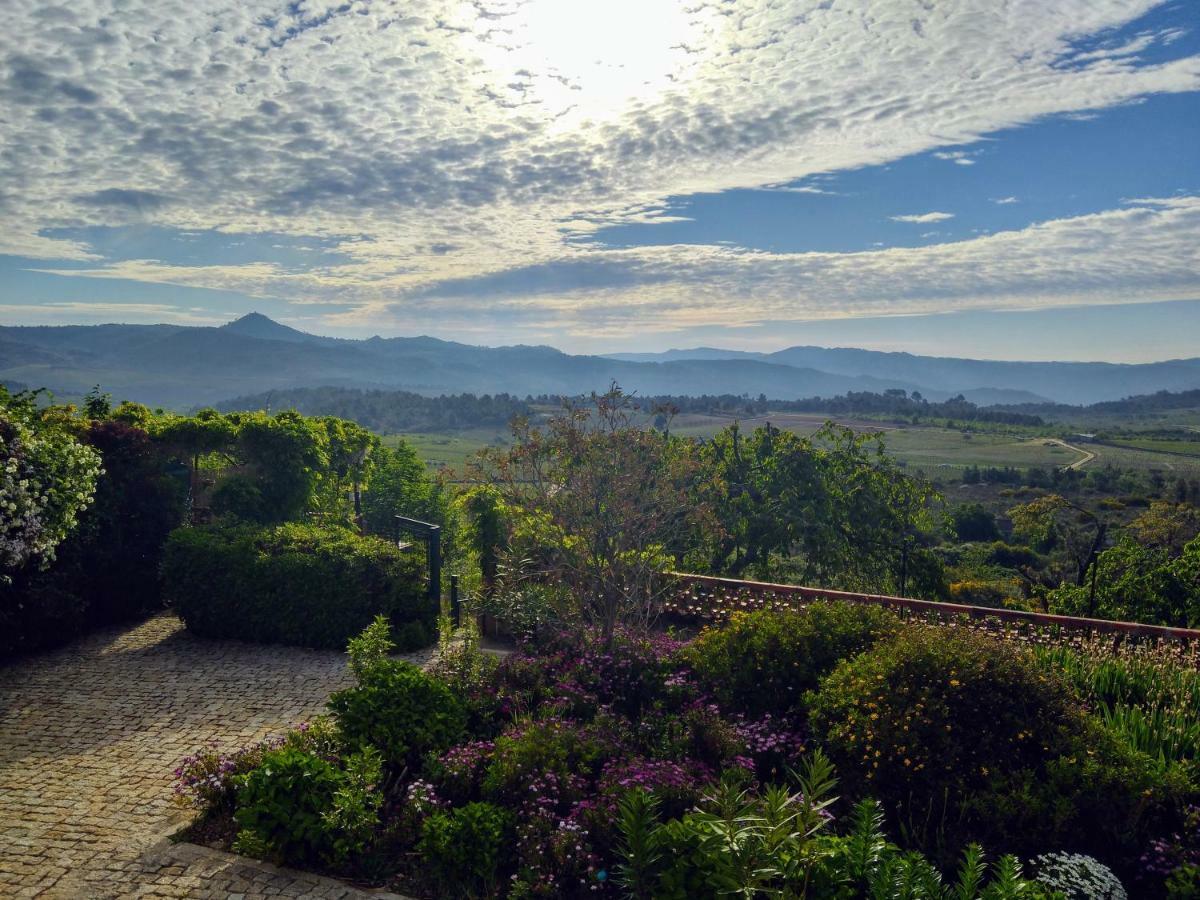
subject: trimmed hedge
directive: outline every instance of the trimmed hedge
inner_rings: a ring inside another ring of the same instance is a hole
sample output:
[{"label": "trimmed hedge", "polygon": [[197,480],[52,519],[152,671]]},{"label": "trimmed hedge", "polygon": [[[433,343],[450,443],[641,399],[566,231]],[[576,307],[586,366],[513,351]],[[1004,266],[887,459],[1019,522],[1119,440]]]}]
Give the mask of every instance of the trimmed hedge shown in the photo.
[{"label": "trimmed hedge", "polygon": [[341,650],[380,613],[389,619],[401,650],[411,650],[431,643],[436,633],[437,612],[429,601],[417,562],[383,539],[362,536],[348,529],[289,524],[265,529],[247,525],[218,525],[177,529],[168,539],[161,571],[164,595],[192,632],[203,636]]}]

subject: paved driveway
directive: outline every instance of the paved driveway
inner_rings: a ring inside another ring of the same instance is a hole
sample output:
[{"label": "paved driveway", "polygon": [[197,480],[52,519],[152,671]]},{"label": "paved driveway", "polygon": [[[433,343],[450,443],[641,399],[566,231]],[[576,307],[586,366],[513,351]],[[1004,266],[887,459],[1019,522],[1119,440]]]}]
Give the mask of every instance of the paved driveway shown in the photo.
[{"label": "paved driveway", "polygon": [[127,896],[222,897],[308,896],[335,897],[355,895],[338,883],[164,842],[162,837],[185,819],[171,801],[171,772],[182,757],[209,740],[233,748],[279,732],[320,712],[329,693],[348,683],[344,654],[193,639],[173,615],[160,615],[142,624],[100,632],[59,651],[0,667],[0,897],[40,896],[73,898]]}]

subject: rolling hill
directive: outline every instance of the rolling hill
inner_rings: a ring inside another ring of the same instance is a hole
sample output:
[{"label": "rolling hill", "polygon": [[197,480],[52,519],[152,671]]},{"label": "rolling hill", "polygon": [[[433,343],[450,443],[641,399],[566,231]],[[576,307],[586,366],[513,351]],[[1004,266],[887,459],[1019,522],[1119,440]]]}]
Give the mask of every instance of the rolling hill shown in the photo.
[{"label": "rolling hill", "polygon": [[1147,364],[994,362],[848,349],[796,347],[768,355],[711,349],[611,356],[570,355],[546,346],[481,347],[421,336],[350,340],[311,335],[253,313],[220,327],[120,325],[0,328],[0,380],[45,386],[65,397],[80,396],[97,383],[119,398],[183,409],[246,394],[297,387],[332,386],[407,390],[429,395],[458,393],[575,394],[605,389],[611,381],[643,394],[762,394],[772,399],[838,395],[853,391],[917,390],[933,401],[961,393],[975,403],[1089,403],[1141,393],[1200,388],[1200,359]]}]

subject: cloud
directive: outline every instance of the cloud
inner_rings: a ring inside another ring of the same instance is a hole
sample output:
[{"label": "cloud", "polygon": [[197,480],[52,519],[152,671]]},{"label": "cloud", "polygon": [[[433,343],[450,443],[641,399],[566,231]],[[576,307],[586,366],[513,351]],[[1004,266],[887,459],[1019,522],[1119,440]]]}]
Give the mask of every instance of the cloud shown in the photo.
[{"label": "cloud", "polygon": [[[667,198],[738,188],[824,190],[813,177],[929,152],[952,156],[989,133],[1055,115],[1086,114],[1155,93],[1200,90],[1200,61],[1193,55],[1148,64],[1138,53],[1169,40],[1118,43],[1102,54],[1084,38],[1122,28],[1156,7],[1150,0],[1063,0],[1050,4],[970,0],[954,4],[765,4],[741,0],[654,5],[635,0],[564,6],[560,0],[393,0],[287,3],[275,0],[89,0],[51,7],[42,0],[8,0],[0,43],[0,216],[0,252],[44,259],[93,260],[87,275],[226,288],[303,305],[330,303],[365,322],[456,322],[479,328],[489,298],[471,293],[455,307],[446,288],[514,278],[513,271],[559,273],[534,291],[537,326],[598,327],[602,308],[612,327],[653,307],[656,321],[733,320],[708,305],[724,291],[747,307],[757,295],[776,305],[784,294],[838,316],[872,303],[839,286],[847,259],[878,276],[914,277],[907,266],[881,267],[883,257],[746,254],[730,247],[601,249],[578,240],[609,224],[669,220]],[[155,259],[105,264],[85,243],[48,238],[64,229],[127,224],[235,235],[267,232],[330,243],[340,258],[299,270],[275,265],[171,266]],[[1127,218],[1105,219],[1112,243],[1128,240],[1142,217],[1191,216],[1190,209],[1141,206]],[[921,301],[947,309],[980,293],[956,275]],[[1145,282],[1123,278],[1124,291],[1174,290],[1180,276],[1156,282],[1159,256],[1152,253]],[[1078,292],[1069,264],[1056,294],[1051,268],[1034,291],[1042,300]],[[922,247],[923,265],[955,266],[955,256]],[[896,220],[935,223],[950,213],[926,213]],[[499,313],[523,322],[516,300]],[[827,300],[811,290],[834,279]],[[645,298],[630,286],[637,282],[654,288]],[[888,290],[907,297],[903,281]]]},{"label": "cloud", "polygon": [[1019,202],[1017,197],[1013,196],[1008,196],[1000,198],[995,198],[991,201],[998,205],[1010,205]]},{"label": "cloud", "polygon": [[84,323],[106,323],[117,322],[158,324],[163,323],[189,325],[216,325],[228,320],[228,316],[215,313],[200,308],[182,307],[160,304],[82,301],[36,304],[0,304],[0,324],[17,325]]},{"label": "cloud", "polygon": [[954,214],[940,211],[932,211],[924,214],[915,214],[891,216],[890,219],[894,221],[908,223],[932,223],[946,220],[954,218]]},{"label": "cloud", "polygon": [[941,160],[951,161],[956,164],[962,166],[967,166],[974,165],[976,161],[974,157],[980,155],[981,151],[938,151],[933,153],[934,157]]}]

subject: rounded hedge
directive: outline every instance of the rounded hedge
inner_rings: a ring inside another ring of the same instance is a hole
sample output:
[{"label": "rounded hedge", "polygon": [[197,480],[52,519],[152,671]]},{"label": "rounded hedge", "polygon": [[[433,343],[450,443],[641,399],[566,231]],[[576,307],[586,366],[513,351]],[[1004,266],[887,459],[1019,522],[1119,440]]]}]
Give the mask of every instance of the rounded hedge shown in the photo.
[{"label": "rounded hedge", "polygon": [[1041,851],[1052,845],[1117,854],[1136,845],[1147,816],[1169,790],[1148,759],[1124,747],[1086,712],[1078,696],[1063,679],[1038,667],[1028,652],[983,634],[929,626],[908,626],[890,640],[838,666],[809,697],[811,727],[834,761],[849,794],[878,797],[913,840],[926,846],[961,846],[972,839],[1006,851]]},{"label": "rounded hedge", "polygon": [[430,643],[435,633],[437,611],[429,601],[417,562],[383,539],[362,536],[348,529],[291,524],[264,529],[246,525],[218,525],[177,529],[167,540],[161,572],[164,595],[192,632],[203,636],[341,650],[379,614],[387,616],[397,634],[405,637],[405,651]]},{"label": "rounded hedge", "polygon": [[816,602],[801,610],[766,610],[734,615],[726,624],[705,629],[686,651],[688,660],[704,686],[725,708],[754,713],[781,713],[799,704],[805,692],[816,687],[820,678],[833,669],[840,660],[858,654],[900,628],[900,619],[884,608],[833,602]]}]

